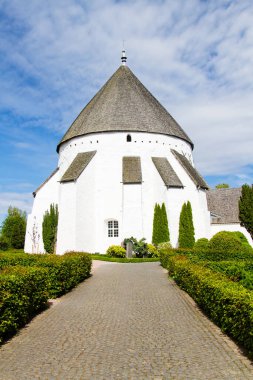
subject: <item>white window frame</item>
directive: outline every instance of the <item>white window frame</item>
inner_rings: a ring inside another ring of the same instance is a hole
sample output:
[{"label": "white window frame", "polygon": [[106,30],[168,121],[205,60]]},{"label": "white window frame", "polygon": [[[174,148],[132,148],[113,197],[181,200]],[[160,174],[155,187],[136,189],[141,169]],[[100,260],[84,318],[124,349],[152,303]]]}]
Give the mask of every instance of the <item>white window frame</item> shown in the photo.
[{"label": "white window frame", "polygon": [[111,219],[107,221],[107,236],[108,238],[115,237],[119,237],[119,224],[118,220],[112,219]]}]

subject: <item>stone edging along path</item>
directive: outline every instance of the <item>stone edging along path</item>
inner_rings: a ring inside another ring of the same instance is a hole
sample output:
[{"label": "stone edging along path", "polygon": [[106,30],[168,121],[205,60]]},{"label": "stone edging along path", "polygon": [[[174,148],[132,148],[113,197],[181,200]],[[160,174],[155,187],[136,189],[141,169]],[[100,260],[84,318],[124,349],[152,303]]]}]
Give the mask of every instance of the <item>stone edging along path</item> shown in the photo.
[{"label": "stone edging along path", "polygon": [[0,380],[36,380],[119,379],[174,379],[178,380],[193,379],[226,379],[230,380],[253,379],[253,368],[251,362],[241,354],[237,346],[203,315],[189,296],[177,287],[173,281],[169,280],[166,271],[156,262],[152,263],[124,264],[94,261],[93,275],[68,294],[60,298],[47,310],[36,317],[16,336],[0,349]]}]

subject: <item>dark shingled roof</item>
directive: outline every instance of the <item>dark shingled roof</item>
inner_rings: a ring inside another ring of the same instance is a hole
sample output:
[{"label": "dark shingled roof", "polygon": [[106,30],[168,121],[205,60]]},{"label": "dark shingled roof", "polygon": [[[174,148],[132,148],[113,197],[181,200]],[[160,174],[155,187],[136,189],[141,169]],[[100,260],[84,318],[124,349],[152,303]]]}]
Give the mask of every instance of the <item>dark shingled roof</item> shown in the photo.
[{"label": "dark shingled roof", "polygon": [[73,181],[77,180],[83,171],[87,166],[96,153],[96,151],[92,151],[88,152],[78,153],[77,155],[68,168],[62,177],[60,181],[61,182],[66,182]]},{"label": "dark shingled roof", "polygon": [[180,180],[172,167],[166,157],[152,157],[152,160],[164,183],[168,188],[171,187],[178,187],[182,188],[183,186],[182,182]]},{"label": "dark shingled roof", "polygon": [[50,180],[59,169],[58,167],[57,167],[44,182],[33,192],[33,196],[35,197],[38,191]]},{"label": "dark shingled roof", "polygon": [[218,216],[212,220],[212,224],[223,224],[236,223],[240,223],[239,218],[239,207],[238,203],[241,195],[241,188],[223,188],[219,189],[210,190],[206,192],[207,196],[207,200],[208,206],[209,211]]},{"label": "dark shingled roof", "polygon": [[209,189],[208,185],[206,183],[202,177],[198,172],[191,164],[187,158],[175,150],[171,150],[174,155],[178,160],[188,174],[196,185],[196,186],[201,188],[204,189]]},{"label": "dark shingled roof", "polygon": [[122,182],[125,184],[142,183],[142,182],[141,162],[140,157],[136,157],[130,156],[128,157],[123,157],[123,161]]},{"label": "dark shingled roof", "polygon": [[116,131],[124,131],[158,133],[178,137],[188,142],[193,146],[193,144],[188,136],[174,119],[167,111],[142,84],[127,66],[122,65],[118,69],[86,106],[72,124],[61,140],[57,148],[58,151],[60,146],[63,142],[70,140],[71,138],[92,133]]}]

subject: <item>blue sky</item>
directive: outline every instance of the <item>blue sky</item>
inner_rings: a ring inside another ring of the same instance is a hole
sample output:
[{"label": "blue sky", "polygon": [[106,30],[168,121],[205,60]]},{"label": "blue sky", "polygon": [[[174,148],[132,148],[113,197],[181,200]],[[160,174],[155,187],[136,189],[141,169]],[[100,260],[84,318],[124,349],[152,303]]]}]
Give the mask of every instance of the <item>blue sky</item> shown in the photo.
[{"label": "blue sky", "polygon": [[129,66],[141,81],[167,109],[195,143],[194,155],[195,165],[211,186],[225,181],[234,187],[253,182],[253,159],[252,152],[253,130],[253,4],[251,0],[238,1],[218,0],[209,1],[193,0],[161,1],[142,0],[130,1],[95,0],[91,1],[77,0],[32,0],[28,2],[17,0],[0,0],[0,147],[1,151],[0,170],[0,221],[4,218],[9,205],[16,206],[29,213],[33,199],[31,194],[57,166],[56,145],[79,112],[119,66],[123,38],[127,52]]}]

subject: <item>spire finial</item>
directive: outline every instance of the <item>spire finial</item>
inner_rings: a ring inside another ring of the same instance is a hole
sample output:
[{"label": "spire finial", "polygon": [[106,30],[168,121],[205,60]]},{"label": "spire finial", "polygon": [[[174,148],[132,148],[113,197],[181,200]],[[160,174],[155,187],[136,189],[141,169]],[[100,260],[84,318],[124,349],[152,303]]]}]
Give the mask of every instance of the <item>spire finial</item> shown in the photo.
[{"label": "spire finial", "polygon": [[122,63],[122,65],[124,65],[125,67],[127,59],[126,54],[126,52],[124,46],[124,42],[125,42],[123,39],[123,47],[121,59]]}]

